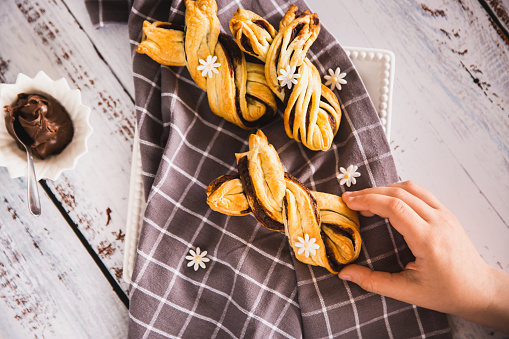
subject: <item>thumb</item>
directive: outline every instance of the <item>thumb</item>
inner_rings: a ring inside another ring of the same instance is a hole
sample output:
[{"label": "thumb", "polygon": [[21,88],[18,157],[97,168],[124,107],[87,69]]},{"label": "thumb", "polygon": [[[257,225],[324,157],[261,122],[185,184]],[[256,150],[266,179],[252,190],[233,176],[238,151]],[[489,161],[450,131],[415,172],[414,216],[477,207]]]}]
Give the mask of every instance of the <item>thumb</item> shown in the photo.
[{"label": "thumb", "polygon": [[408,302],[412,296],[412,292],[411,283],[405,275],[401,273],[392,273],[377,271],[373,271],[366,267],[354,264],[352,264],[343,268],[338,275],[340,279],[352,282],[360,286],[364,290],[400,300]]}]

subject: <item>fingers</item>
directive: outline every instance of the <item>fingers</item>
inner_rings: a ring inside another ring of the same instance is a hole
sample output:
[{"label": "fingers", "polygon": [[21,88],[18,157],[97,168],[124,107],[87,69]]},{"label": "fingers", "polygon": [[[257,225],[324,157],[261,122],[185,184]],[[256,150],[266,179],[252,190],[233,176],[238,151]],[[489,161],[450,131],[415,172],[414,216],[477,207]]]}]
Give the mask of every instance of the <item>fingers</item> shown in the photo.
[{"label": "fingers", "polygon": [[[370,194],[377,194],[396,198],[401,200],[405,203],[412,209],[422,218],[427,221],[430,221],[436,214],[436,210],[424,201],[419,197],[415,195],[411,192],[405,189],[407,187],[413,186],[406,183],[402,183],[400,184],[390,185],[386,187],[379,187],[371,188],[355,192],[352,192],[348,195],[355,197]],[[419,190],[411,190],[418,194],[419,194]],[[364,214],[367,216],[370,216],[369,212]]]},{"label": "fingers", "polygon": [[373,271],[366,267],[358,265],[352,264],[342,269],[338,276],[340,279],[353,282],[366,291],[375,293],[406,302],[411,303],[416,293],[416,288],[415,283],[410,280],[406,275],[406,271],[399,273],[392,273],[377,271]]},{"label": "fingers", "polygon": [[444,208],[443,204],[430,192],[424,188],[412,181],[406,181],[404,182],[388,185],[388,187],[397,187],[405,190],[416,197],[420,199],[424,202],[431,207],[435,209],[440,209]]},{"label": "fingers", "polygon": [[[379,194],[365,194],[354,196],[345,193],[342,198],[349,208],[359,211],[366,211],[389,219],[391,223],[398,232],[402,234],[405,239],[412,250],[420,251],[418,245],[420,239],[424,238],[429,229],[429,224],[402,200],[391,196]],[[414,255],[419,255],[414,252]]]}]

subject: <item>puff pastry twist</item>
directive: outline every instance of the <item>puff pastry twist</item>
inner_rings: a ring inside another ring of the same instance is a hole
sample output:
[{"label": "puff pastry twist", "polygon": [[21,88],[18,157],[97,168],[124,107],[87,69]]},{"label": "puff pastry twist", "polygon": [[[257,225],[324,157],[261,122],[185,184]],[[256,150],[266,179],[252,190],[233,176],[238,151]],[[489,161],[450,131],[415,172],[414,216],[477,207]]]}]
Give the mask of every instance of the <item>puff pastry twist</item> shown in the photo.
[{"label": "puff pastry twist", "polygon": [[[136,49],[138,53],[146,54],[157,62],[169,66],[187,66],[192,78],[200,88],[207,91],[209,104],[213,113],[244,129],[256,128],[268,122],[275,114],[277,110],[276,100],[265,79],[263,65],[246,62],[244,55],[232,38],[227,35],[220,33],[220,23],[217,17],[217,5],[215,0],[186,0],[185,28],[165,22],[144,22],[142,40]],[[203,76],[198,69],[201,60],[206,60],[208,56],[217,57],[216,62],[220,63],[218,74],[214,74],[210,77]]]},{"label": "puff pastry twist", "polygon": [[[239,47],[245,52],[252,55],[265,62],[265,74],[268,85],[281,101],[285,102],[284,120],[285,130],[288,136],[302,143],[311,150],[326,150],[330,148],[334,137],[338,130],[341,118],[341,109],[336,97],[329,88],[322,84],[319,72],[306,56],[308,50],[317,37],[320,30],[320,25],[317,14],[306,11],[298,13],[298,6],[291,5],[280,23],[278,33],[265,19],[250,11],[239,8],[230,21],[230,29]],[[295,66],[300,77],[297,84],[291,89],[280,86],[277,78],[279,70]]]},{"label": "puff pastry twist", "polygon": [[[320,192],[311,191],[297,179],[285,171],[276,151],[262,132],[250,135],[248,152],[236,154],[237,159],[238,173],[219,177],[210,183],[206,190],[208,205],[214,210],[228,215],[241,216],[251,213],[266,228],[286,234],[298,260],[307,264],[321,266],[336,274],[342,266],[351,262],[359,257],[362,242],[359,231],[359,221],[356,213],[348,208],[339,196]],[[302,250],[307,245],[302,242],[303,239],[315,239],[313,244],[318,246],[315,252]]]}]

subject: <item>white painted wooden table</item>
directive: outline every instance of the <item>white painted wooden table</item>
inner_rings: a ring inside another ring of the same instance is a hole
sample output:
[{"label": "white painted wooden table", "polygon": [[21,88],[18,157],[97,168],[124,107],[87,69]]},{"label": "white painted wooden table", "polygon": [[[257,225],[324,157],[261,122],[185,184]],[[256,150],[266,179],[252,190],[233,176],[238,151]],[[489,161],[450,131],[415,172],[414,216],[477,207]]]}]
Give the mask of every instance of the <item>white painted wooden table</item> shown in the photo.
[{"label": "white painted wooden table", "polygon": [[[26,207],[26,182],[22,179],[10,179],[5,168],[0,168],[0,337],[10,338],[47,337],[73,337],[114,338],[126,336],[128,319],[126,290],[129,286],[121,279],[132,145],[135,123],[130,51],[126,25],[115,25],[97,30],[92,27],[83,0],[0,0],[0,82],[12,83],[20,72],[33,76],[42,69],[52,78],[65,77],[72,86],[81,90],[84,103],[92,108],[91,124],[94,128],[89,153],[81,159],[77,169],[65,172],[57,181],[40,181],[43,212],[40,218],[31,217]],[[459,218],[480,253],[488,263],[509,272],[509,70],[508,3],[495,0],[424,0],[420,2],[307,0],[322,22],[343,45],[380,48],[393,51],[396,57],[396,73],[394,86],[391,146],[402,179],[412,179],[434,192]],[[500,333],[450,316],[455,336],[464,338],[503,337]]]}]

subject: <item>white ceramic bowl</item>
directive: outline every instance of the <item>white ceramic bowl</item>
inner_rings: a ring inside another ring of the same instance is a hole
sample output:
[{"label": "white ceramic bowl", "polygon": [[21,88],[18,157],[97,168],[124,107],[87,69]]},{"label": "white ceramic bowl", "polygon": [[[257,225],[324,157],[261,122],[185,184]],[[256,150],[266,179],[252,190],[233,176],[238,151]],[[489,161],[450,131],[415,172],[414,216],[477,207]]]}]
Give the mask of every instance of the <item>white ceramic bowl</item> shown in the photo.
[{"label": "white ceramic bowl", "polygon": [[73,139],[60,154],[50,156],[43,160],[34,157],[34,163],[37,180],[45,178],[53,180],[57,180],[61,173],[65,170],[76,168],[77,160],[88,151],[87,142],[93,130],[89,122],[90,109],[82,104],[80,91],[76,89],[71,89],[65,79],[52,80],[41,70],[33,79],[23,74],[18,74],[15,84],[0,84],[0,132],[0,166],[7,167],[9,174],[12,178],[26,176],[27,167],[26,152],[19,149],[15,141],[9,134],[6,128],[4,106],[14,104],[19,93],[36,94],[43,95],[54,99],[62,105],[68,113],[73,123],[74,131]]}]

